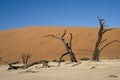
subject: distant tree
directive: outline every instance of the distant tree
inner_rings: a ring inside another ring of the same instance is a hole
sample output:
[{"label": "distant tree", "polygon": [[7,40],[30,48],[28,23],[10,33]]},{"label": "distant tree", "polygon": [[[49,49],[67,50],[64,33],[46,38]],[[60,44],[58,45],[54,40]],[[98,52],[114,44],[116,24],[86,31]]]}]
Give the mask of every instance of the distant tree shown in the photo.
[{"label": "distant tree", "polygon": [[29,59],[30,59],[31,55],[32,54],[26,53],[28,54],[23,54],[21,55],[23,63],[23,64],[27,64]]},{"label": "distant tree", "polygon": [[104,48],[111,44],[115,42],[120,42],[120,41],[116,40],[109,42],[102,47],[100,49],[101,44],[107,40],[107,39],[102,40],[103,36],[103,33],[104,35],[107,31],[111,31],[112,29],[113,28],[109,29],[105,29],[105,26],[108,26],[106,25],[105,24],[104,19],[100,19],[98,16],[98,19],[100,27],[99,29],[97,43],[96,41],[94,52],[92,56],[92,61],[99,61],[100,53]]},{"label": "distant tree", "polygon": [[[0,63],[2,60],[2,58],[0,54]],[[1,54],[1,50],[0,52]]]},{"label": "distant tree", "polygon": [[72,50],[72,33],[68,33],[70,34],[70,38],[69,42],[65,41],[64,37],[66,34],[66,30],[65,30],[61,37],[58,37],[54,35],[48,35],[45,37],[50,37],[50,36],[59,40],[63,43],[66,49],[66,52],[60,56],[59,61],[58,67],[59,66],[60,66],[61,61],[64,56],[68,54],[69,54],[71,62],[77,62],[75,55]]},{"label": "distant tree", "polygon": [[2,57],[0,57],[0,63],[2,61]]}]

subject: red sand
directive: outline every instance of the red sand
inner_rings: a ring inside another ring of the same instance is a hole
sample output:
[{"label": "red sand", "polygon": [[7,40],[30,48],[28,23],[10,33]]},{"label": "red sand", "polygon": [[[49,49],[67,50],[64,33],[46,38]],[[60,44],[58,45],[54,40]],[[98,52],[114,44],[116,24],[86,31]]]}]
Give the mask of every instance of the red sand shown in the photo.
[{"label": "red sand", "polygon": [[[95,45],[96,39],[97,41],[97,36],[98,28],[92,28],[74,27],[51,27],[35,26],[31,26],[29,27],[28,27],[17,29],[8,30],[0,31],[0,57],[4,58],[2,60],[10,62],[15,61],[21,61],[21,54],[28,53],[29,53],[32,55],[30,59],[31,61],[35,61],[39,60],[44,59],[50,60],[57,59],[61,56],[60,55],[66,52],[65,49],[64,45],[60,42],[62,41],[56,39],[52,37],[45,38],[46,35],[52,34],[57,36],[61,36],[65,29],[67,30],[67,34],[66,36],[68,41],[69,35],[68,33],[71,32],[73,35],[73,50],[78,60],[79,59],[83,57],[90,57],[92,56]],[[114,58],[120,58],[120,43],[115,42],[107,47],[101,52],[101,56],[100,57],[105,59]],[[108,39],[107,40],[105,43],[109,42],[113,40],[120,40],[120,28],[116,28],[104,34],[104,39]],[[66,55],[66,59],[69,59],[68,55],[67,57]]]}]

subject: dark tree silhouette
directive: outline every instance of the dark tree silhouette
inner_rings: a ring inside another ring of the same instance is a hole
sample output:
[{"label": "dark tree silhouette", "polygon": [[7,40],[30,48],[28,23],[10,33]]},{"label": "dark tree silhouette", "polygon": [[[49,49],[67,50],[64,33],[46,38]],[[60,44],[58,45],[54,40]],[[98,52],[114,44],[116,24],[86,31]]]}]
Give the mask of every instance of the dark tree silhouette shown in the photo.
[{"label": "dark tree silhouette", "polygon": [[[0,63],[1,63],[3,58],[2,58],[0,53]],[[1,50],[0,52],[1,53]]]},{"label": "dark tree silhouette", "polygon": [[60,40],[64,45],[66,49],[66,52],[60,56],[59,61],[58,67],[59,66],[60,66],[61,61],[64,56],[68,54],[69,54],[71,62],[77,62],[76,58],[72,50],[72,35],[73,34],[69,33],[70,34],[70,38],[69,42],[65,41],[64,37],[66,34],[66,30],[65,30],[61,37],[58,37],[54,35],[48,35],[44,37],[52,37]]},{"label": "dark tree silhouette", "polygon": [[2,61],[2,57],[0,57],[0,63]]},{"label": "dark tree silhouette", "polygon": [[21,55],[23,63],[23,64],[27,64],[29,59],[30,59],[31,55],[32,54],[26,53],[28,54],[23,54]]},{"label": "dark tree silhouette", "polygon": [[100,52],[106,47],[111,44],[115,42],[120,42],[120,41],[116,40],[109,42],[106,44],[101,48],[100,49],[100,45],[106,41],[107,39],[102,40],[103,37],[103,33],[104,34],[108,31],[114,30],[112,28],[110,29],[105,29],[105,26],[108,26],[106,25],[105,24],[104,19],[100,19],[98,16],[98,19],[100,27],[99,29],[97,43],[96,41],[94,52],[92,56],[92,61],[99,61]]},{"label": "dark tree silhouette", "polygon": [[48,67],[49,67],[48,64],[49,61],[45,60],[42,60],[38,61],[26,64],[19,66],[13,65],[12,63],[4,62],[9,65],[8,71],[9,70],[15,69],[16,70],[21,68],[25,69],[34,65],[41,64],[43,64],[42,68],[43,66],[43,68]]}]

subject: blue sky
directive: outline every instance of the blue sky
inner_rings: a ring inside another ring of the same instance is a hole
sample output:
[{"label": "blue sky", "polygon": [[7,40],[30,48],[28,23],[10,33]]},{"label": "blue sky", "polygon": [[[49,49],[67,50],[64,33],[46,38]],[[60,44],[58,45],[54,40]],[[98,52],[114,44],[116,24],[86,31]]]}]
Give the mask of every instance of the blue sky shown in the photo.
[{"label": "blue sky", "polygon": [[120,27],[120,0],[0,0],[0,30],[11,29],[15,28],[19,28],[27,26],[83,26],[94,27],[98,27],[99,25],[98,26],[97,16],[98,16],[105,19],[106,23],[109,27]]}]

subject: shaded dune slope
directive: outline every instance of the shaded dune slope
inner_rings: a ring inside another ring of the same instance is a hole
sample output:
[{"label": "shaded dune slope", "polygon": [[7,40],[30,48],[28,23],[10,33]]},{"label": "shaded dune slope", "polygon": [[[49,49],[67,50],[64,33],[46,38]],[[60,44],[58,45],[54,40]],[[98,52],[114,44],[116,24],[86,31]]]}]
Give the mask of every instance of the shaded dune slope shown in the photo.
[{"label": "shaded dune slope", "polygon": [[[82,57],[90,57],[90,59],[93,52],[95,45],[95,43],[97,39],[97,36],[98,28],[94,28],[70,27],[45,27],[31,26],[29,27],[28,27],[17,29],[8,30],[0,31],[0,55],[3,59],[5,61],[10,61],[8,62],[16,61],[20,61],[21,59],[21,54],[28,53],[29,53],[32,55],[30,59],[31,61],[35,61],[43,59],[51,60],[59,58],[61,54],[66,52],[65,48],[61,41],[56,39],[52,37],[47,37],[47,38],[44,36],[51,34],[58,36],[61,36],[65,28],[67,31],[66,37],[67,41],[69,37],[69,33],[70,31],[73,35],[73,42],[72,44],[73,50],[78,60],[79,59]],[[101,58],[119,58],[120,56],[120,43],[115,42],[104,49],[101,53]],[[116,28],[104,34],[104,39],[107,39],[107,41],[102,45],[101,46],[105,45],[104,44],[113,40],[120,40],[120,28]],[[64,58],[69,59],[68,55]]]}]

